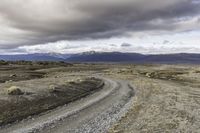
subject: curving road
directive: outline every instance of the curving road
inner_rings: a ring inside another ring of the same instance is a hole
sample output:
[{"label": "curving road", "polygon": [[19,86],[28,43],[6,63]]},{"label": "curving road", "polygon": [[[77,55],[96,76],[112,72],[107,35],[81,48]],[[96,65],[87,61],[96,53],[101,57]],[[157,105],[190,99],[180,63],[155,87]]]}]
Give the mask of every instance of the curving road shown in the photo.
[{"label": "curving road", "polygon": [[106,82],[104,88],[97,92],[91,95],[69,104],[65,106],[60,107],[45,113],[20,122],[0,129],[0,133],[28,133],[32,132],[51,133],[76,133],[93,132],[97,133],[106,132],[111,125],[115,122],[120,119],[120,118],[128,109],[131,102],[131,98],[133,97],[134,93],[133,88],[129,86],[128,82],[124,81],[113,80],[105,78],[101,78]]}]

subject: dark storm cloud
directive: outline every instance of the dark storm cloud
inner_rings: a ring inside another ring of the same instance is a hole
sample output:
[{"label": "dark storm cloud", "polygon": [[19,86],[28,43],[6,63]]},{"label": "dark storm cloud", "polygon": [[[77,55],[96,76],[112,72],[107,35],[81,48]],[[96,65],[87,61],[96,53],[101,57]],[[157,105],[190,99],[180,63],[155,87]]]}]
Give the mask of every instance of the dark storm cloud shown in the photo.
[{"label": "dark storm cloud", "polygon": [[[109,38],[115,36],[123,36],[130,35],[127,33],[133,33],[143,31],[143,32],[148,31],[154,32],[163,31],[181,31],[188,30],[188,27],[184,27],[183,22],[195,17],[200,13],[200,3],[196,0],[169,0],[165,1],[161,0],[105,0],[98,1],[94,0],[47,0],[14,0],[10,1],[6,0],[0,0],[0,23],[3,28],[0,32],[0,48],[9,48],[24,45],[34,45],[32,44],[51,42],[61,40],[71,40],[90,39]],[[198,20],[190,24],[189,31],[196,27]]]}]

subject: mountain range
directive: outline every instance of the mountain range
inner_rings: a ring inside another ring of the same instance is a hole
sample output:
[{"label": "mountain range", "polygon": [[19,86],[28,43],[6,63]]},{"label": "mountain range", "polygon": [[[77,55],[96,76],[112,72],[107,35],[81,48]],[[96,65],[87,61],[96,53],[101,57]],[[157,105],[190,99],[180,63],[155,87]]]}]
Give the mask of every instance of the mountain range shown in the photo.
[{"label": "mountain range", "polygon": [[74,55],[67,59],[66,60],[66,61],[75,62],[111,62],[130,63],[160,63],[175,64],[179,64],[177,63],[184,64],[188,64],[186,63],[193,64],[200,64],[200,54],[183,53],[175,54],[163,54],[151,55],[147,55],[136,53],[129,53],[111,52],[107,52],[97,53],[91,52],[93,53],[80,54]]},{"label": "mountain range", "polygon": [[35,61],[57,61],[76,62],[111,62],[130,63],[159,63],[178,64],[178,63],[185,64],[200,64],[200,54],[190,53],[169,54],[146,55],[137,53],[131,53],[111,52],[102,52],[88,51],[90,52],[86,52],[77,54],[69,54],[49,53],[42,53],[28,54],[8,55],[0,55],[0,60],[9,60],[14,61],[18,60]]},{"label": "mountain range", "polygon": [[64,55],[66,54],[49,53],[36,53],[32,54],[24,54],[8,55],[0,55],[0,60],[13,61],[21,60],[30,61],[63,61],[67,58],[68,58],[69,55],[68,54]]}]

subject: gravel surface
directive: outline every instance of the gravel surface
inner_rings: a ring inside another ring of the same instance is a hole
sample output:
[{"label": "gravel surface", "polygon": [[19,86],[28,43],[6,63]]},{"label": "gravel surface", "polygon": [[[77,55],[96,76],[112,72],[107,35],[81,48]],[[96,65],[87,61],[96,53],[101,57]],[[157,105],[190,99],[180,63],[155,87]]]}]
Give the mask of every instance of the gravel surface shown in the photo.
[{"label": "gravel surface", "polygon": [[119,73],[119,75],[115,74],[114,77],[117,78],[117,77],[130,80],[134,87],[135,95],[133,99],[133,103],[127,114],[111,128],[109,133],[173,133],[199,133],[200,131],[200,80],[200,75],[199,66],[175,65],[150,65],[148,66],[141,66],[129,67],[124,71]]},{"label": "gravel surface", "polygon": [[129,107],[132,98],[134,94],[133,90],[126,81],[114,81],[109,79],[103,78],[105,81],[105,87],[101,90],[87,97],[80,100],[64,106],[58,108],[48,112],[40,116],[36,116],[18,123],[10,126],[6,127],[0,131],[0,133],[18,133],[39,132],[52,133],[57,132],[61,133],[78,132],[96,132],[94,133],[102,132],[106,132],[112,124],[121,118],[125,114]]}]

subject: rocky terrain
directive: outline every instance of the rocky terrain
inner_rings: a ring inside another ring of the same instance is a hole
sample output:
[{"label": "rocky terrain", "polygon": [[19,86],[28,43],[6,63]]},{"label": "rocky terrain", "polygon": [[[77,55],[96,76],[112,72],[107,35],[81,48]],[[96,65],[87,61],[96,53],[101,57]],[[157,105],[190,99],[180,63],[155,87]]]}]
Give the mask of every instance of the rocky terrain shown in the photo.
[{"label": "rocky terrain", "polygon": [[18,121],[33,115],[36,115],[49,110],[76,100],[93,93],[99,89],[103,86],[103,82],[98,79],[85,76],[81,78],[81,75],[77,76],[69,76],[65,73],[66,74],[61,74],[61,72],[52,70],[59,67],[65,67],[65,69],[70,69],[71,65],[66,64],[62,63],[55,63],[45,62],[48,64],[42,64],[41,62],[37,62],[35,65],[31,64],[26,64],[30,62],[24,62],[22,66],[22,64],[13,63],[9,62],[9,64],[4,65],[0,66],[1,75],[0,94],[0,125],[2,126],[13,122]]},{"label": "rocky terrain", "polygon": [[[200,132],[199,118],[200,98],[200,67],[197,65],[182,65],[148,64],[144,65],[124,64],[106,64],[102,63],[96,64],[92,63],[78,64],[66,64],[62,62],[58,63],[43,63],[27,64],[4,63],[0,67],[1,74],[0,93],[0,119],[1,125],[5,125],[0,132],[22,131],[26,132],[30,131],[41,132],[103,132],[120,133],[161,132]],[[100,86],[104,85],[103,90]],[[35,74],[40,76],[32,76]],[[21,129],[22,125],[25,128]]]},{"label": "rocky terrain", "polygon": [[200,127],[199,123],[200,119],[199,114],[200,102],[200,92],[199,88],[200,84],[200,79],[199,66],[191,65],[154,65],[132,66],[132,65],[121,71],[118,72],[118,77],[130,80],[135,89],[136,94],[133,99],[132,106],[127,114],[117,123],[111,128],[109,132],[129,133],[154,132],[192,132],[196,133],[200,131]]}]

